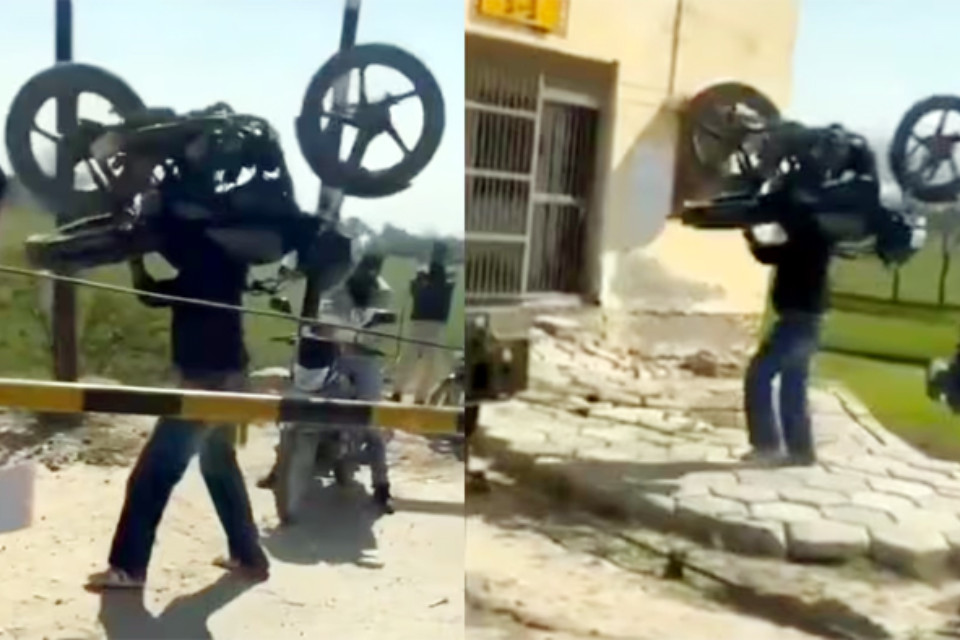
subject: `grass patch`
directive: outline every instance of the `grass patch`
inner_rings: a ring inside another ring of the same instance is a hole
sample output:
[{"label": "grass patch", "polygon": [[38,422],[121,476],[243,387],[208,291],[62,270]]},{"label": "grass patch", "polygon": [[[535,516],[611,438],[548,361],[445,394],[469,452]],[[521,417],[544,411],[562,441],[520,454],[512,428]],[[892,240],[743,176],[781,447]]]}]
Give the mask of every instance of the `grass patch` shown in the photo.
[{"label": "grass patch", "polygon": [[945,313],[934,321],[909,317],[905,315],[881,315],[835,310],[827,316],[822,339],[823,349],[892,359],[913,360],[918,364],[949,354],[956,346],[960,336],[957,319]]},{"label": "grass patch", "polygon": [[945,408],[929,400],[924,393],[924,366],[883,362],[861,357],[841,355],[832,353],[820,353],[814,366],[818,377],[840,382],[866,404],[879,421],[909,442],[936,457],[960,460],[960,417],[954,415]]},{"label": "grass patch", "polygon": [[[941,272],[944,265],[944,241],[952,248],[955,232],[932,228],[927,241],[922,249],[900,268],[899,301],[907,303],[938,303]],[[854,260],[836,260],[832,269],[832,290],[836,293],[850,293],[891,300],[895,274],[875,258],[862,257]],[[947,272],[945,283],[945,304],[960,305],[960,264],[953,264]],[[957,262],[955,254],[952,261]]]}]

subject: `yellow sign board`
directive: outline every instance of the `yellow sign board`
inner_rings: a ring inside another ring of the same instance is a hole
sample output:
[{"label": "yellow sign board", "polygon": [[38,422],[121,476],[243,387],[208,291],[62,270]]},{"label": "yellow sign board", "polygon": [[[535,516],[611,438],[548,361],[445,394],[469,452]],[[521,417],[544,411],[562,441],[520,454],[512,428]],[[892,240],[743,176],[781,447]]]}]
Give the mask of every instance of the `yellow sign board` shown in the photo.
[{"label": "yellow sign board", "polygon": [[487,17],[522,25],[546,32],[557,32],[560,28],[565,0],[478,0],[477,7],[478,14]]}]

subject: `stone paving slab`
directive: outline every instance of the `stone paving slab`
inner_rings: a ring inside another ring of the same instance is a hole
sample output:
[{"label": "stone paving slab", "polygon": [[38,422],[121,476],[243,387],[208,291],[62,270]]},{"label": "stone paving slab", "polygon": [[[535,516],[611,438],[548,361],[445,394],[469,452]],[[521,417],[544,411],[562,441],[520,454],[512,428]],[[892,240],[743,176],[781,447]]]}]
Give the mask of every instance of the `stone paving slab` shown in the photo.
[{"label": "stone paving slab", "polygon": [[[533,475],[589,506],[739,553],[811,561],[833,562],[868,556],[879,565],[924,580],[937,580],[960,561],[960,465],[929,458],[883,428],[857,399],[842,390],[824,389],[810,391],[820,461],[813,467],[760,468],[738,461],[748,447],[743,429],[719,427],[704,418],[701,409],[734,413],[742,404],[739,381],[726,379],[638,380],[630,373],[619,377],[598,366],[591,371],[604,381],[588,387],[567,375],[568,387],[542,387],[509,402],[483,406],[476,445],[501,465]],[[610,398],[630,398],[629,407]],[[555,384],[563,375],[549,377]]]},{"label": "stone paving slab", "polygon": [[[821,464],[808,468],[750,468],[738,462],[729,444],[712,441],[708,433],[698,444],[685,443],[667,447],[612,424],[607,438],[602,419],[571,415],[562,420],[579,424],[582,429],[560,429],[565,436],[547,439],[541,428],[561,419],[521,400],[484,408],[479,436],[482,448],[512,468],[549,476],[554,487],[594,507],[737,552],[806,561],[836,562],[866,555],[882,566],[925,580],[935,580],[950,570],[960,542],[960,494],[955,487],[960,464],[904,460],[903,456],[861,452],[858,459],[837,449],[843,444],[824,447]],[[859,428],[851,417],[849,429]],[[714,453],[714,462],[705,461]]]}]

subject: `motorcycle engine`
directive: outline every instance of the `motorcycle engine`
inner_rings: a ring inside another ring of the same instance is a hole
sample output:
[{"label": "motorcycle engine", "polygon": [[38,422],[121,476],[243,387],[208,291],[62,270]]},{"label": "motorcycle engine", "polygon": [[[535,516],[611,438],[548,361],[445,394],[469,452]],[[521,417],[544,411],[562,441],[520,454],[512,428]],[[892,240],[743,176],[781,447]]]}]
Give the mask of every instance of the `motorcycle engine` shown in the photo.
[{"label": "motorcycle engine", "polygon": [[154,150],[151,154],[161,154],[167,157],[166,171],[157,188],[164,206],[164,215],[156,219],[157,230],[165,237],[163,254],[175,264],[178,240],[185,235],[202,233],[236,260],[253,265],[275,263],[289,252],[304,248],[304,239],[317,236],[319,220],[300,211],[295,201],[293,187],[276,134],[266,121],[249,116],[235,116],[228,105],[218,104],[194,115],[204,119],[200,127],[188,118],[183,127],[193,126],[192,133],[161,140],[157,144],[169,144],[171,138],[180,142],[179,148]]}]

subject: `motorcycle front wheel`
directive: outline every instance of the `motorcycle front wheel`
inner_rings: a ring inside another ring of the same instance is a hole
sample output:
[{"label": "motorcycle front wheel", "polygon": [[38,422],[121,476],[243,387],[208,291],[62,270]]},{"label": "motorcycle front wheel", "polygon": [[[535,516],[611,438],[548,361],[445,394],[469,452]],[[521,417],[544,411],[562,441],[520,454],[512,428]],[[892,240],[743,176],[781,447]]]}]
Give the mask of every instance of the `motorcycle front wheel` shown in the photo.
[{"label": "motorcycle front wheel", "polygon": [[304,497],[312,482],[315,456],[315,446],[310,446],[309,438],[305,438],[295,427],[284,427],[281,431],[280,443],[278,447],[276,479],[273,488],[276,509],[281,525],[291,524],[296,518]]}]

